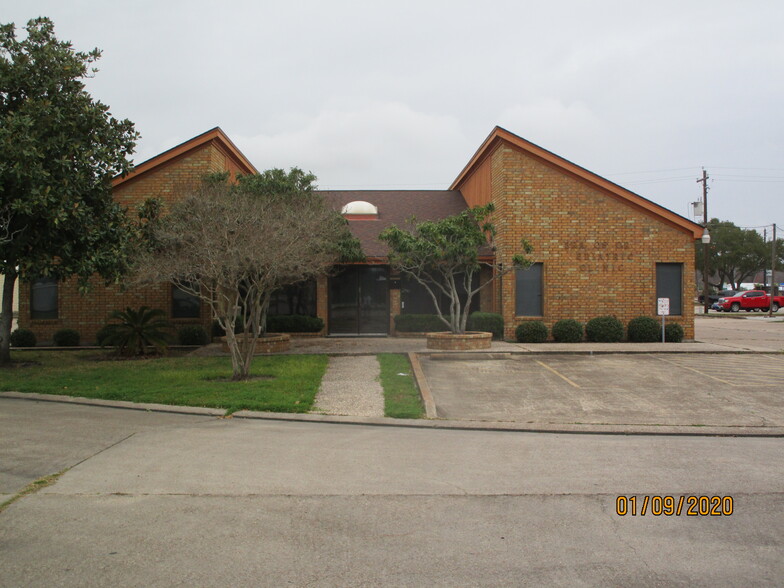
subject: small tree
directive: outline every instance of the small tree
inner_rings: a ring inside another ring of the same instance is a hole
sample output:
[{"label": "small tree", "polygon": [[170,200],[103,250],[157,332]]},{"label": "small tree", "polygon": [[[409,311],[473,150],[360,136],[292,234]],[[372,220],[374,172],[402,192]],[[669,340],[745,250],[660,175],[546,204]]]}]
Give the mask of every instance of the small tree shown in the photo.
[{"label": "small tree", "polygon": [[200,189],[172,207],[168,214],[155,218],[156,206],[148,204],[144,209],[151,218],[144,231],[150,238],[150,250],[142,255],[138,262],[139,275],[145,280],[168,281],[206,302],[223,330],[231,353],[234,381],[248,378],[256,341],[266,330],[266,315],[272,293],[279,288],[324,274],[341,258],[356,260],[361,258],[358,242],[350,236],[345,219],[325,204],[321,196],[312,190],[315,176],[294,168],[287,173],[280,169],[269,170],[258,175],[240,177],[235,185],[228,183],[226,174],[210,178]]},{"label": "small tree", "polygon": [[[473,208],[440,220],[419,222],[413,218],[409,221],[413,226],[409,231],[393,225],[384,230],[378,237],[390,247],[389,261],[392,265],[411,277],[424,287],[432,299],[439,318],[454,334],[465,333],[472,297],[497,278],[518,268],[526,268],[532,263],[523,254],[531,254],[532,248],[527,241],[521,239],[520,246],[521,252],[512,255],[512,263],[505,266],[493,260],[480,258],[480,249],[484,246],[491,247],[495,236],[495,227],[486,219],[493,211],[493,204]],[[473,277],[484,266],[494,270],[491,279],[475,287]],[[440,294],[446,295],[450,308],[443,308],[439,302]],[[460,284],[465,294],[463,300],[460,295]]]},{"label": "small tree", "polygon": [[124,211],[111,199],[111,177],[131,170],[129,158],[138,136],[131,121],[112,118],[105,104],[94,100],[85,90],[83,79],[98,70],[90,66],[101,56],[98,49],[86,53],[74,51],[70,43],[56,39],[53,22],[43,17],[28,21],[25,39],[17,40],[14,23],[0,25],[0,271],[5,276],[0,324],[0,365],[10,362],[9,342],[15,281],[19,278],[29,280],[45,276],[63,279],[76,275],[84,286],[91,275],[99,273],[109,280],[117,280],[126,268],[126,244],[131,234]]}]

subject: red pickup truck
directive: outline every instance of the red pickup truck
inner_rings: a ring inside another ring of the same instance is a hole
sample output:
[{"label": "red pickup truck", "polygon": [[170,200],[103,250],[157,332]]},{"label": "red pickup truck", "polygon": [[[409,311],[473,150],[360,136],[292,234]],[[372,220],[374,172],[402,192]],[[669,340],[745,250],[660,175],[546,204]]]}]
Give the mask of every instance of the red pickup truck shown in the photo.
[{"label": "red pickup truck", "polygon": [[[737,312],[742,309],[748,311],[757,310],[768,311],[770,306],[770,297],[765,291],[757,290],[750,290],[752,291],[739,292],[732,296],[719,298],[717,305],[722,311],[728,311]],[[784,306],[784,296],[773,296],[772,311],[777,312],[780,307]]]}]

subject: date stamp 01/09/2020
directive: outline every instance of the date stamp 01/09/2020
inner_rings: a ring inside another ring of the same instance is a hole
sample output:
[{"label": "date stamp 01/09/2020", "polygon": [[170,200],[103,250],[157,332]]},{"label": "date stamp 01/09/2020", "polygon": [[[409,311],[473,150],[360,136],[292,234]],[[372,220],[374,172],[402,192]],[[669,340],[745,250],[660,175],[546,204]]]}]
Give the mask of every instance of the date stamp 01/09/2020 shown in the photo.
[{"label": "date stamp 01/09/2020", "polygon": [[686,496],[659,495],[627,496],[621,495],[616,498],[616,515],[621,516],[644,516],[648,515],[657,516],[730,516],[734,513],[734,500],[732,496],[698,496],[694,495]]}]

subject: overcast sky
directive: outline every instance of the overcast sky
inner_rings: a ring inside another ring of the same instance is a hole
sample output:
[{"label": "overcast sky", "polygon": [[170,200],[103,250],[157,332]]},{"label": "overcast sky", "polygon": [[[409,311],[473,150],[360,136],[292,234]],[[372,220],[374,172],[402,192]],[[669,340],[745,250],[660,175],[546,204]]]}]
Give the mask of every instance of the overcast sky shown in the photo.
[{"label": "overcast sky", "polygon": [[699,179],[703,165],[710,175],[709,214],[745,226],[784,224],[781,208],[784,177],[784,3],[780,0],[573,1],[347,1],[137,0],[122,3],[105,0],[0,0],[0,21],[22,25],[39,14],[53,19],[59,39],[71,40],[78,50],[103,49],[98,75],[87,85],[94,97],[110,105],[113,115],[133,120],[142,136],[134,160],[138,163],[215,126],[221,126],[258,169],[298,166],[317,174],[321,189],[446,189],[496,124],[684,216],[691,216],[689,203],[701,198]]}]

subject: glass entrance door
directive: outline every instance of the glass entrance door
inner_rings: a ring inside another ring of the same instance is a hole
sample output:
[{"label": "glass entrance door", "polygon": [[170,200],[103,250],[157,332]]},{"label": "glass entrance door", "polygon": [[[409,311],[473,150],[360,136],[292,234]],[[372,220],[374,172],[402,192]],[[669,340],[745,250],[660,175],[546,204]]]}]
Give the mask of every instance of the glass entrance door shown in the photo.
[{"label": "glass entrance door", "polygon": [[329,280],[329,333],[335,335],[388,335],[389,315],[388,286],[388,272],[385,266],[347,266]]}]

